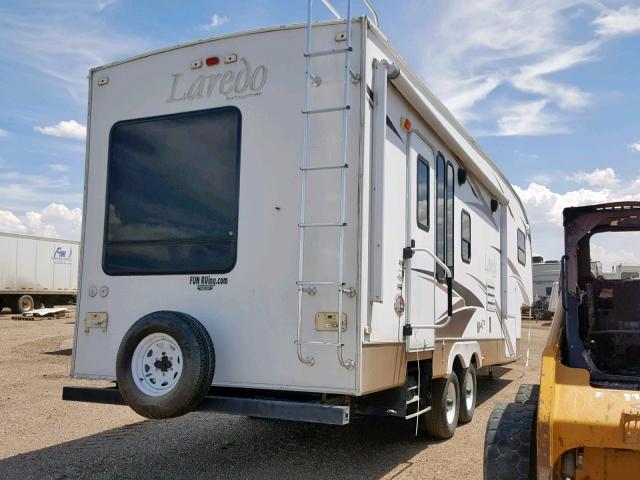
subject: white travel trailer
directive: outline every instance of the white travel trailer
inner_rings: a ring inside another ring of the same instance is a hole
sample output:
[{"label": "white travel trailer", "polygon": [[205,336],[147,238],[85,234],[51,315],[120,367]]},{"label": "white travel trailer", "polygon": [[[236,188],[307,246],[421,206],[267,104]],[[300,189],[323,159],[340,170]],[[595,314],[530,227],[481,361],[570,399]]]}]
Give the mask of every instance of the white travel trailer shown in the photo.
[{"label": "white travel trailer", "polygon": [[79,242],[11,233],[0,233],[0,309],[7,306],[15,313],[24,313],[43,305],[66,304],[75,300],[78,276]]},{"label": "white travel trailer", "polygon": [[521,304],[531,302],[531,248],[528,221],[522,205],[507,179],[392,48],[374,22],[361,18],[261,29],[180,45],[91,70],[81,282],[72,369],[73,378],[113,380],[118,386],[112,389],[64,388],[64,399],[127,404],[144,416],[158,418],[180,415],[196,408],[254,416],[343,424],[355,413],[416,418],[433,436],[451,437],[458,422],[470,421],[475,405],[477,368],[513,362],[518,354]]}]

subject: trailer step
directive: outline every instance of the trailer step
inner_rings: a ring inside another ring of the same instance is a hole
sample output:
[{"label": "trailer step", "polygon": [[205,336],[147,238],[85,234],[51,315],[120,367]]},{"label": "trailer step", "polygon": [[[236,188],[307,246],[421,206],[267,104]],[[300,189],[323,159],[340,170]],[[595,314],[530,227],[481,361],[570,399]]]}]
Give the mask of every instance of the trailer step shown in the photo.
[{"label": "trailer step", "polygon": [[304,52],[304,56],[309,58],[313,57],[317,57],[330,55],[334,55],[343,53],[352,52],[353,49],[350,45],[349,47],[336,49],[331,49],[318,51]]},{"label": "trailer step", "polygon": [[301,112],[306,115],[325,113],[334,112],[339,111],[350,110],[350,105],[344,105],[346,106],[332,107],[316,109],[304,110]]},{"label": "trailer step", "polygon": [[302,171],[313,171],[322,170],[339,169],[348,168],[349,164],[335,164],[331,165],[322,165],[314,166],[300,167],[301,172]]},{"label": "trailer step", "polygon": [[431,410],[431,407],[427,407],[425,408],[412,414],[408,415],[404,417],[406,420],[417,417],[418,416],[428,412]]}]

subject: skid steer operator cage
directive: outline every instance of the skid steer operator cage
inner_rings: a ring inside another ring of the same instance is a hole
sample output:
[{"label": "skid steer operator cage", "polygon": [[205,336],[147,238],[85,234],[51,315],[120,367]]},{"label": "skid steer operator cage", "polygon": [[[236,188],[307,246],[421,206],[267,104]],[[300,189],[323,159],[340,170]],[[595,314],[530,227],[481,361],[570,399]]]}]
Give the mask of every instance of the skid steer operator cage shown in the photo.
[{"label": "skid steer operator cage", "polygon": [[[565,254],[562,260],[562,306],[565,312],[565,332],[566,344],[563,352],[564,360],[570,367],[587,369],[590,373],[592,385],[640,389],[640,364],[634,367],[633,362],[624,361],[624,351],[616,369],[610,361],[604,362],[604,351],[606,346],[607,356],[615,355],[610,344],[618,348],[621,339],[627,337],[635,339],[635,343],[623,346],[629,355],[628,360],[636,357],[640,344],[640,318],[635,318],[634,309],[622,306],[620,302],[625,298],[637,306],[640,302],[636,298],[630,299],[627,290],[640,286],[638,281],[631,283],[620,280],[608,280],[593,274],[591,268],[590,241],[595,234],[606,232],[621,232],[640,231],[640,202],[620,202],[599,205],[569,208],[564,210]],[[621,314],[620,308],[627,309]]]}]

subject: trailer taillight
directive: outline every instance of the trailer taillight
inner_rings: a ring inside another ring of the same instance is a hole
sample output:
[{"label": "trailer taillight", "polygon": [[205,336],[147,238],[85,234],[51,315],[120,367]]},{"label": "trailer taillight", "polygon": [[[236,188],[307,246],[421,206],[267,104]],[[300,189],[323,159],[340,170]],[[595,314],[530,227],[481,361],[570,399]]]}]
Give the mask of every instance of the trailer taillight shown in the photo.
[{"label": "trailer taillight", "polygon": [[219,64],[220,60],[219,57],[210,57],[205,59],[207,60],[205,61],[207,66],[213,66]]}]

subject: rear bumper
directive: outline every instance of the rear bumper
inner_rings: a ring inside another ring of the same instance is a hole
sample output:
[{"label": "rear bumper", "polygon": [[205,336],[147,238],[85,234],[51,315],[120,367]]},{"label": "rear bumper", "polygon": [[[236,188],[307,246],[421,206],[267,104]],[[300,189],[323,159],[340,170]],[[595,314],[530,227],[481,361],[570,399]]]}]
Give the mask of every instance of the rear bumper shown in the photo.
[{"label": "rear bumper", "polygon": [[[244,397],[236,396],[208,395],[195,410],[246,416],[337,425],[347,425],[350,420],[350,407],[343,405],[334,405],[312,401],[281,399]],[[63,387],[62,399],[68,401],[74,401],[109,404],[126,405],[120,391],[116,388],[72,387]]]}]

